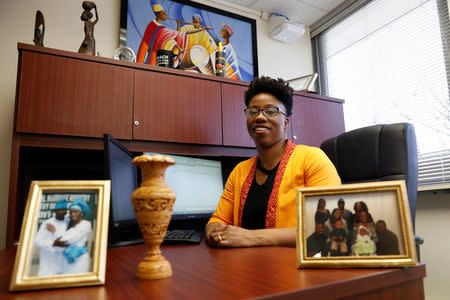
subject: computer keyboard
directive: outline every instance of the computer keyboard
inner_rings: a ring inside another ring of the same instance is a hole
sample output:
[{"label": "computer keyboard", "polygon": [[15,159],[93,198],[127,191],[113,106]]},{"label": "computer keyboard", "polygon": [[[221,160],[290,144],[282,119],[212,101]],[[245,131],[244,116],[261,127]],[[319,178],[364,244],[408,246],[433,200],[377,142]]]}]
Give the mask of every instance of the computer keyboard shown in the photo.
[{"label": "computer keyboard", "polygon": [[201,242],[202,235],[202,231],[192,230],[169,230],[171,231],[167,231],[166,235],[163,241],[163,244],[167,245],[172,244],[197,244]]}]

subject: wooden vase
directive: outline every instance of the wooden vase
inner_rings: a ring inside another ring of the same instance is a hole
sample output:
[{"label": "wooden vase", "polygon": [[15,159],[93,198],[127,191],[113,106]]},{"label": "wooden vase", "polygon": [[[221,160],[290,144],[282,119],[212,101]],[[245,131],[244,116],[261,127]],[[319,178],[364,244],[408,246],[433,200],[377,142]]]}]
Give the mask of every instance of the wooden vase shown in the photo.
[{"label": "wooden vase", "polygon": [[136,274],[137,278],[144,279],[157,279],[166,278],[172,276],[172,271],[170,263],[161,255],[160,246],[166,233],[171,217],[176,195],[167,185],[164,178],[166,169],[169,166],[175,164],[174,159],[168,156],[156,155],[151,156],[147,155],[143,155],[133,159],[132,163],[141,168],[143,176],[143,180],[140,187],[135,190],[131,196],[132,201],[141,233],[145,243],[149,248],[147,255],[138,266]]}]

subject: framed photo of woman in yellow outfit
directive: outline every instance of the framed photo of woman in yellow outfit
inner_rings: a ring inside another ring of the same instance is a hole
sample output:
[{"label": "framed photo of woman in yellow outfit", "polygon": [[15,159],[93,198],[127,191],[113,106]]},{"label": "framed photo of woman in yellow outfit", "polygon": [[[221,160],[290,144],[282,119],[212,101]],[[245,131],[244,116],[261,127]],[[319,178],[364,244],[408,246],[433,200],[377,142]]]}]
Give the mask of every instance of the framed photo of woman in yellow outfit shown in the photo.
[{"label": "framed photo of woman in yellow outfit", "polygon": [[339,186],[297,188],[297,264],[298,268],[315,267],[339,268],[346,267],[392,267],[413,266],[417,264],[417,259],[409,205],[404,181],[388,181],[382,182],[351,184],[346,184]]},{"label": "framed photo of woman in yellow outfit", "polygon": [[20,235],[20,239],[10,286],[11,291],[105,284],[106,255],[108,227],[110,188],[110,181],[90,181],[33,181],[31,185]]}]

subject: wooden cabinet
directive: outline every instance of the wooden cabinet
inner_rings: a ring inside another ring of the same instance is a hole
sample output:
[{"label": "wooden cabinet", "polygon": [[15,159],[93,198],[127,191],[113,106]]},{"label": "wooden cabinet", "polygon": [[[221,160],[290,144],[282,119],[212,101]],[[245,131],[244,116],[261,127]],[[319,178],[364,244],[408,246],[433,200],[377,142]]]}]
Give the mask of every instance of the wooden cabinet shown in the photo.
[{"label": "wooden cabinet", "polygon": [[136,70],[134,89],[134,118],[135,124],[133,132],[133,138],[139,140],[161,141],[187,143],[218,145],[222,145],[221,98],[219,82],[181,76]]},{"label": "wooden cabinet", "polygon": [[129,100],[133,98],[133,69],[95,62],[71,59],[66,57],[42,54],[34,52],[24,51],[21,55],[21,63],[17,110],[16,130],[19,132],[92,137],[102,137],[104,133],[110,133],[114,136],[121,139],[132,139],[132,107]]},{"label": "wooden cabinet", "polygon": [[[338,135],[345,132],[342,101],[336,101],[336,99],[313,95],[305,96],[296,94],[294,96],[293,113],[291,117],[291,125],[293,138],[296,143],[319,147],[322,142],[327,139]],[[317,99],[318,96],[322,99]]]},{"label": "wooden cabinet", "polygon": [[243,110],[246,108],[244,101],[244,95],[248,85],[239,85],[224,83],[222,83],[222,108],[223,146],[255,147],[253,140],[249,136],[246,125],[246,117]]},{"label": "wooden cabinet", "polygon": [[[20,70],[18,78],[16,132],[27,133],[100,138],[105,133],[110,133],[118,139],[250,148],[254,148],[254,144],[247,132],[244,110],[244,94],[248,86],[247,82],[238,81],[139,64],[119,62],[111,59],[101,58],[58,50],[19,44],[20,56]],[[322,96],[296,92],[294,98],[293,114],[289,126],[289,137],[297,143],[318,146],[326,139],[344,132],[342,100]]]}]

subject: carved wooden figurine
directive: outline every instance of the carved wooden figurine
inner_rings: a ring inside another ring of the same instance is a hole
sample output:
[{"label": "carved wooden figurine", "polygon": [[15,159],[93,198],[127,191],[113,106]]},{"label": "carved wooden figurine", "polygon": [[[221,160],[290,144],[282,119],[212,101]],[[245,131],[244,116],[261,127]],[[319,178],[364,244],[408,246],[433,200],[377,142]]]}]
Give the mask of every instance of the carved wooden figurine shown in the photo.
[{"label": "carved wooden figurine", "polygon": [[35,22],[34,37],[33,41],[36,46],[44,46],[43,42],[44,38],[45,28],[45,23],[43,14],[38,10],[36,13]]},{"label": "carved wooden figurine", "polygon": [[[77,53],[82,53],[92,55],[96,55],[96,51],[94,35],[94,25],[99,21],[96,5],[94,2],[89,1],[85,1],[81,4],[84,10],[81,16],[81,20],[84,21],[84,27],[85,37]],[[95,21],[91,21],[93,15],[91,11],[93,8],[95,11]]]}]

